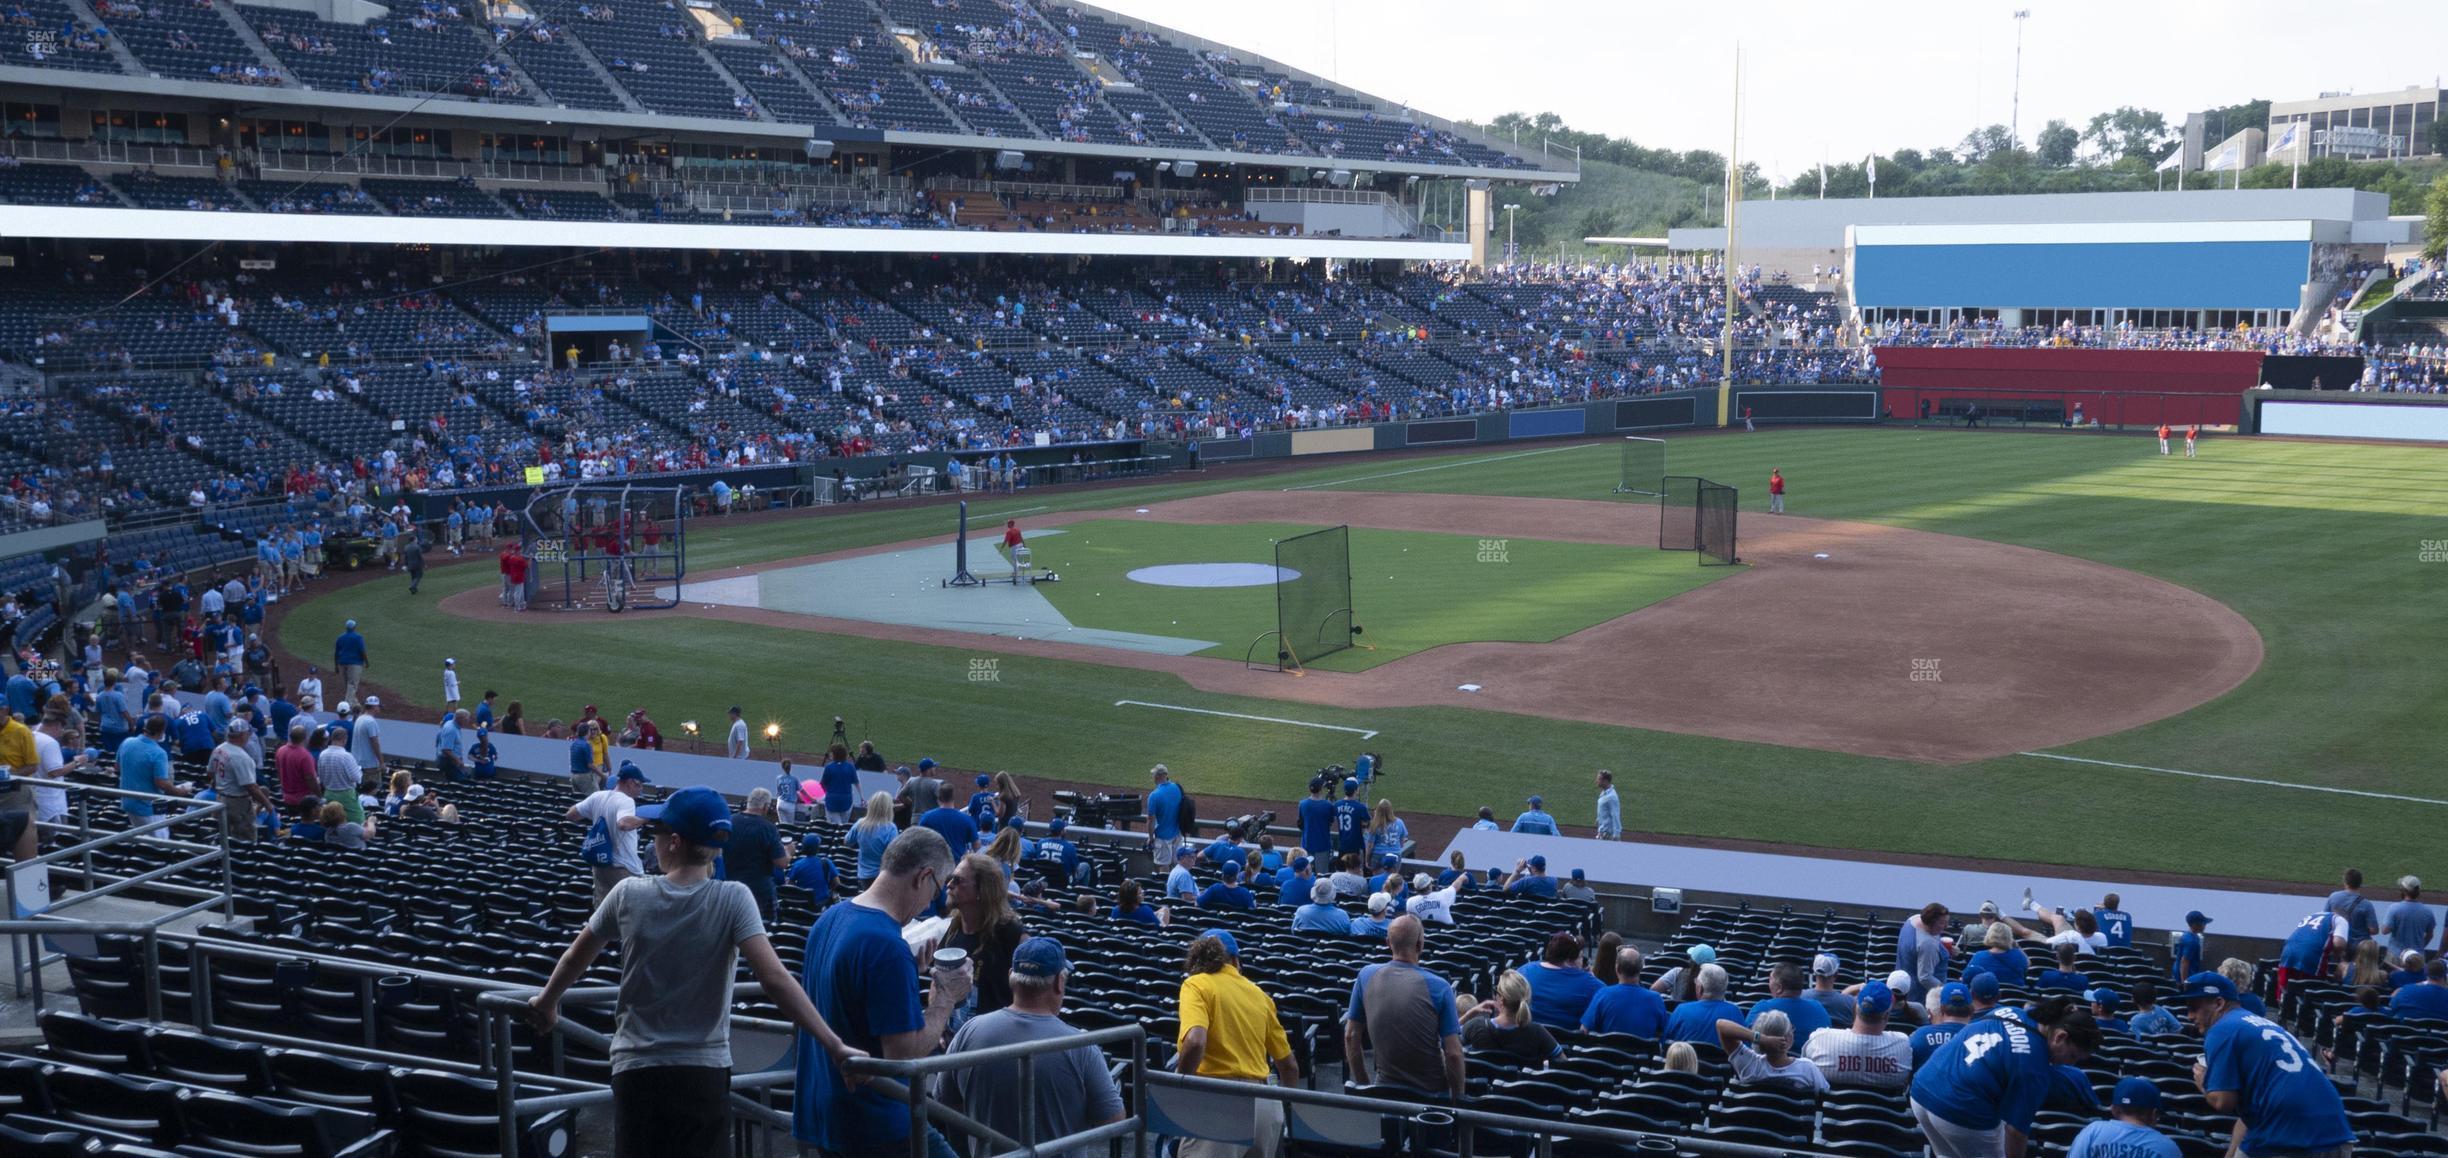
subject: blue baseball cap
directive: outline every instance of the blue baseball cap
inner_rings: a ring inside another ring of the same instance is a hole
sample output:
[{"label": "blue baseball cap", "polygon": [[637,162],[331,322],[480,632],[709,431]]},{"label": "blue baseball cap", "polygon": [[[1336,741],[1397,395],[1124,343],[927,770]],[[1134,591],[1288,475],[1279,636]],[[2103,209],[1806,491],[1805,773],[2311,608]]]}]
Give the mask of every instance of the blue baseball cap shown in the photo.
[{"label": "blue baseball cap", "polygon": [[1859,991],[1857,998],[1857,1007],[1860,1013],[1872,1016],[1884,1016],[1892,1009],[1894,1002],[1893,991],[1882,981],[1873,981],[1864,984]]},{"label": "blue baseball cap", "polygon": [[1527,802],[1530,808],[1535,809],[1540,809],[1543,805],[1543,797],[1535,794],[1527,797]]},{"label": "blue baseball cap", "polygon": [[2215,971],[2202,971],[2187,977],[2179,991],[2174,996],[2174,1000],[2189,1003],[2197,1000],[2216,999],[2226,1001],[2238,1001],[2238,991],[2232,981]]},{"label": "blue baseball cap", "polygon": [[1221,865],[1220,872],[1226,878],[1237,878],[1242,868],[1240,861],[1228,860]]},{"label": "blue baseball cap", "polygon": [[1547,866],[1547,859],[1542,855],[1533,855],[1527,862],[1530,867],[1544,871]]},{"label": "blue baseball cap", "polygon": [[1685,955],[1695,965],[1702,965],[1714,963],[1717,957],[1715,949],[1706,942],[1692,946]]},{"label": "blue baseball cap", "polygon": [[1939,1003],[1941,1009],[1952,1012],[1969,1010],[1972,1000],[1970,987],[1960,982],[1950,982],[1940,988]]},{"label": "blue baseball cap", "polygon": [[1065,831],[1067,827],[1067,820],[1058,817],[1048,821],[1048,835],[1057,835]]},{"label": "blue baseball cap", "polygon": [[1059,942],[1052,938],[1043,936],[1026,939],[1014,950],[1010,972],[1020,976],[1041,979],[1057,977],[1071,972],[1072,968]]},{"label": "blue baseball cap", "polygon": [[1186,844],[1177,845],[1175,855],[1177,860],[1197,856],[1197,850]]},{"label": "blue baseball cap", "polygon": [[1343,790],[1348,795],[1357,793],[1361,783],[1355,778],[1346,778],[1343,782]]},{"label": "blue baseball cap", "polygon": [[917,767],[919,771],[923,772],[937,767],[937,763],[931,758],[922,758],[917,762]]},{"label": "blue baseball cap", "polygon": [[2202,927],[2211,923],[2212,919],[2199,911],[2195,910],[2187,913],[2185,919],[2187,926]]},{"label": "blue baseball cap", "polygon": [[1296,873],[1306,870],[1311,867],[1312,861],[1309,856],[1299,856],[1292,859],[1289,866]]},{"label": "blue baseball cap", "polygon": [[1570,871],[1570,878],[1577,881],[1586,879],[1584,869],[1576,867]]},{"label": "blue baseball cap", "polygon": [[1399,854],[1385,854],[1379,859],[1382,866],[1394,866],[1400,864],[1400,858]]},{"label": "blue baseball cap", "polygon": [[1970,995],[1977,1000],[1995,1001],[1999,997],[2000,983],[1995,974],[1985,971],[1976,975],[1968,986]]},{"label": "blue baseball cap", "polygon": [[651,779],[632,761],[625,760],[620,764],[616,777],[616,782],[633,780],[643,783],[652,783]]},{"label": "blue baseball cap", "polygon": [[2161,1107],[2161,1095],[2156,1085],[2147,1079],[2139,1077],[2128,1077],[2120,1080],[2114,1088],[2112,1095],[2112,1106],[2120,1108],[2155,1111]]},{"label": "blue baseball cap", "polygon": [[811,853],[821,846],[821,838],[819,834],[813,832],[809,832],[804,834],[799,838],[798,845],[802,852]]},{"label": "blue baseball cap", "polygon": [[680,790],[660,804],[639,807],[635,812],[642,821],[666,828],[692,844],[726,844],[732,828],[731,812],[727,802],[711,787],[694,786]]},{"label": "blue baseball cap", "polygon": [[349,619],[344,622],[344,630],[355,630],[358,625],[357,621],[353,619]]},{"label": "blue baseball cap", "polygon": [[981,788],[985,788],[991,785],[992,781],[991,775],[983,773],[979,773],[975,778],[975,786]]},{"label": "blue baseball cap", "polygon": [[1220,928],[1210,928],[1201,933],[1200,937],[1210,937],[1218,940],[1228,956],[1238,957],[1237,941],[1230,931]]},{"label": "blue baseball cap", "polygon": [[2119,1007],[2123,997],[2115,990],[2105,987],[2099,987],[2088,992],[2088,999],[2095,1004],[2112,1011]]}]

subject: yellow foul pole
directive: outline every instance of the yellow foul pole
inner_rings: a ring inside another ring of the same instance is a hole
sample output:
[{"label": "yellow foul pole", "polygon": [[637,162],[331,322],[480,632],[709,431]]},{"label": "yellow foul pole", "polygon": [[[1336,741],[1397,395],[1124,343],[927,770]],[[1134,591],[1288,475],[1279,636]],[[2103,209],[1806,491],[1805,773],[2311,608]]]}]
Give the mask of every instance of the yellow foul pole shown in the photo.
[{"label": "yellow foul pole", "polygon": [[1721,336],[1722,373],[1717,402],[1717,425],[1726,427],[1730,421],[1731,391],[1735,363],[1734,346],[1739,304],[1737,289],[1736,233],[1742,181],[1739,157],[1742,76],[1740,43],[1735,48],[1733,116],[1733,131],[1728,153],[1725,195],[1723,200],[1725,240],[1720,269],[1725,279],[1725,316]]}]

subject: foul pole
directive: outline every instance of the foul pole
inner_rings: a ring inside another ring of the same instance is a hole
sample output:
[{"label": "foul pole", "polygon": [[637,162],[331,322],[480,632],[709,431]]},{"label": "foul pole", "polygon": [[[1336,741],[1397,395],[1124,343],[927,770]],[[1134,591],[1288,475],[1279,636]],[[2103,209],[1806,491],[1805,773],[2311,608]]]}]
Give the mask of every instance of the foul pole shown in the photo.
[{"label": "foul pole", "polygon": [[1738,210],[1741,191],[1741,170],[1739,158],[1742,77],[1740,45],[1736,43],[1735,54],[1732,138],[1729,147],[1724,205],[1725,244],[1722,259],[1722,270],[1725,281],[1725,318],[1721,335],[1722,374],[1717,403],[1717,425],[1724,428],[1729,422],[1732,378],[1735,364],[1734,350],[1737,318],[1740,307],[1737,285],[1736,245]]}]

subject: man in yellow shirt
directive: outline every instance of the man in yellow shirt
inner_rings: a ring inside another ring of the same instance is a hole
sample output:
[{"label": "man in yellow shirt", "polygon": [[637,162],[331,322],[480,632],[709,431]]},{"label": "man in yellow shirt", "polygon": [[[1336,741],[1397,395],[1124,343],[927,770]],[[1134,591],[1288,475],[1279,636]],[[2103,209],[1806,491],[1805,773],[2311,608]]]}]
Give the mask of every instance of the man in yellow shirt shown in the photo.
[{"label": "man in yellow shirt", "polygon": [[17,860],[29,859],[38,853],[39,843],[34,817],[37,811],[30,785],[15,779],[39,775],[40,764],[32,731],[23,720],[4,710],[0,711],[0,759],[0,767],[11,780],[0,792],[0,813],[21,813],[22,827],[17,827],[15,818],[0,827],[0,833],[8,833],[10,840],[7,851]]},{"label": "man in yellow shirt", "polygon": [[[1198,1076],[1264,1084],[1271,1070],[1282,1085],[1296,1085],[1300,1076],[1273,1000],[1239,972],[1236,940],[1228,930],[1210,928],[1190,944],[1179,999],[1180,1036],[1176,1061],[1177,1072]],[[1252,1145],[1186,1138],[1178,1151],[1180,1158],[1273,1158],[1283,1130],[1283,1103],[1261,1099],[1254,1102]]]}]

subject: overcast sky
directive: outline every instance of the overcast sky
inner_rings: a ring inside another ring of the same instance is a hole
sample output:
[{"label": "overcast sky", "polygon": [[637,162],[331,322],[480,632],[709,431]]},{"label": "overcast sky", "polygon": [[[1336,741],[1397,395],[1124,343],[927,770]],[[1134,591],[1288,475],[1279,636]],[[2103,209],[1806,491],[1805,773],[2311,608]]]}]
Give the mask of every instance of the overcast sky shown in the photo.
[{"label": "overcast sky", "polygon": [[1255,52],[1433,115],[1483,122],[1506,111],[1554,111],[1575,128],[1621,136],[1651,147],[1726,149],[1730,131],[1734,44],[1742,43],[1745,80],[1742,155],[1773,176],[1896,148],[1953,145],[1978,125],[2010,120],[2018,7],[2032,12],[2024,27],[2020,129],[2026,144],[2051,117],[2081,125],[2094,113],[2129,103],[2170,115],[2258,98],[2301,99],[2329,90],[2375,92],[2436,83],[2448,57],[2448,4],[2432,0],[2113,0],[1886,0],[1876,3],[1746,0],[1670,4],[1625,0],[1101,0],[1107,9]]}]

